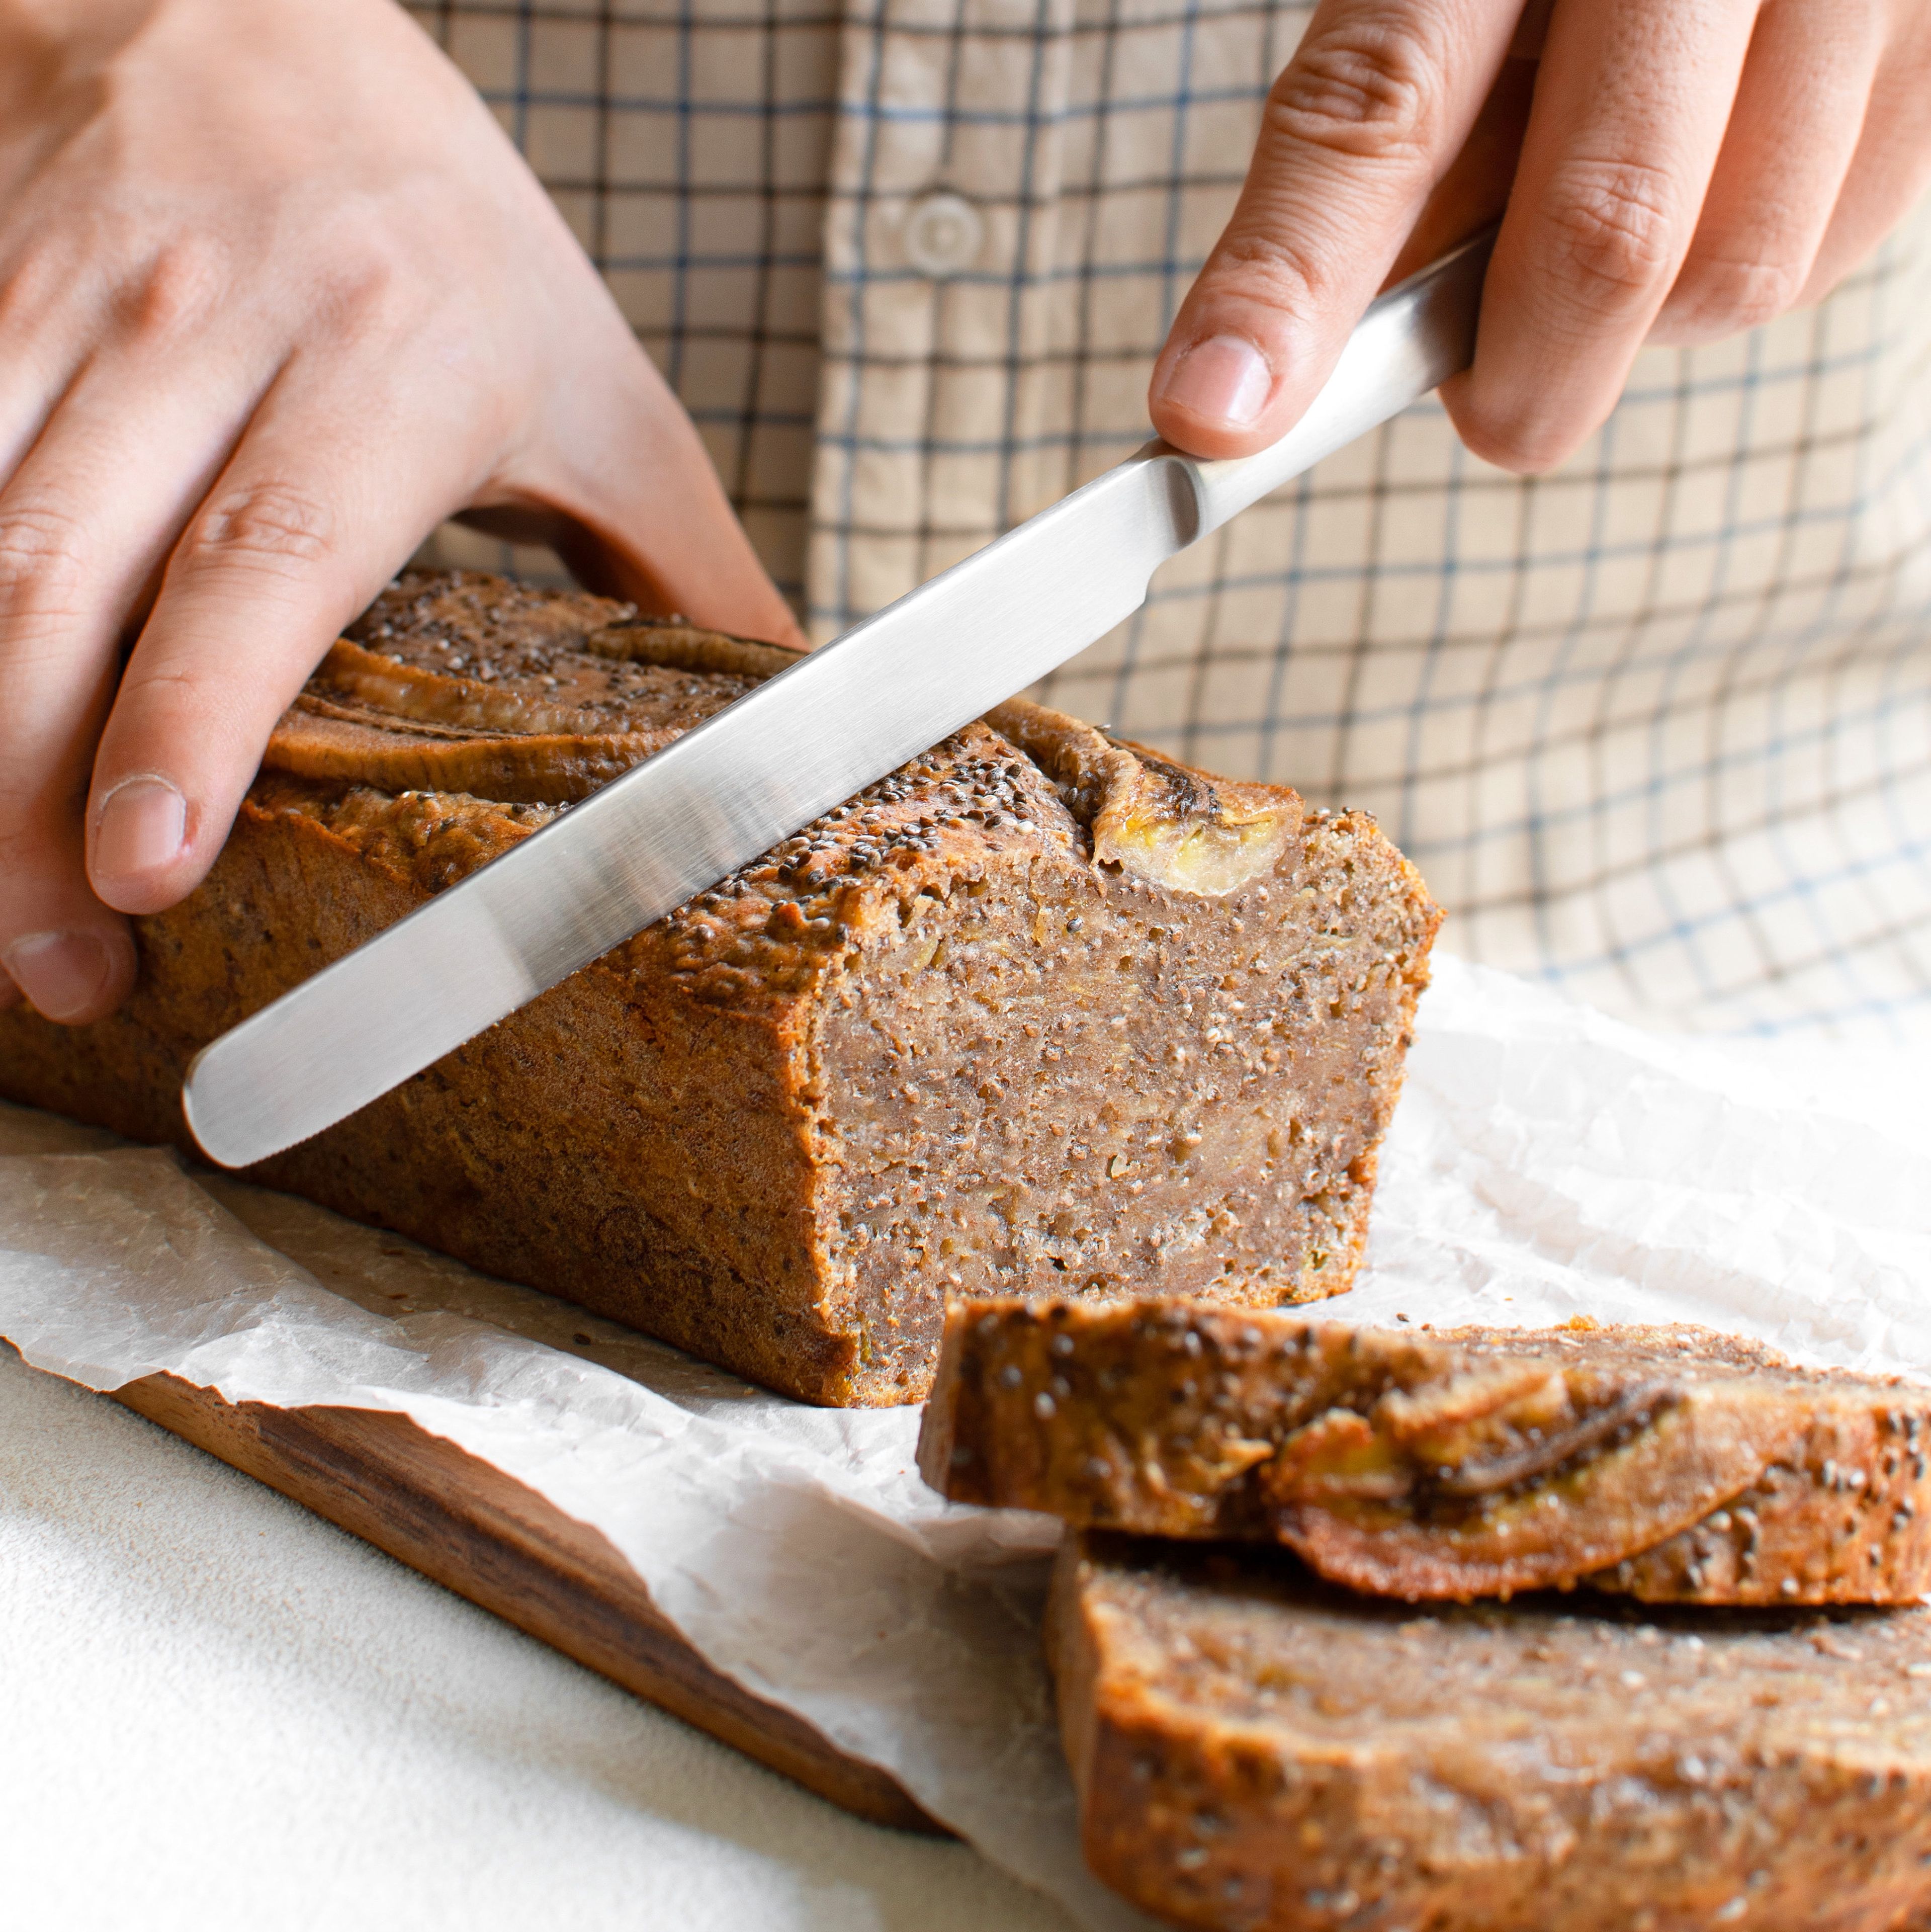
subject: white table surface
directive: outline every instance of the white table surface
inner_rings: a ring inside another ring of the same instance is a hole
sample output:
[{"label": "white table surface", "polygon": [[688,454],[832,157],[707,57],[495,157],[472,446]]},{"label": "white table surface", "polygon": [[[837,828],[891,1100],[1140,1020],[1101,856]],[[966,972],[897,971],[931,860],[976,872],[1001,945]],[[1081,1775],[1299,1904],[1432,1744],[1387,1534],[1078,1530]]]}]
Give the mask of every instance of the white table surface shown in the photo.
[{"label": "white table surface", "polygon": [[868,1826],[659,1712],[112,1402],[30,1369],[0,1346],[0,1921],[24,1928],[715,1928],[1069,1932],[1069,1918],[962,1846]]}]

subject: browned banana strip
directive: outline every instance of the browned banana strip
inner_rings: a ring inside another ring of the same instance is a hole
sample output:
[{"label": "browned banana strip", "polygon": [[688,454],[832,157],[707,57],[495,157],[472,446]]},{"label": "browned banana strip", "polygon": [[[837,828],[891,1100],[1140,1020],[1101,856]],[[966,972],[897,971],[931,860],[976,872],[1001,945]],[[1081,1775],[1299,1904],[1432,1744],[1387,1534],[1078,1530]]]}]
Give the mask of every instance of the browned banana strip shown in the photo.
[{"label": "browned banana strip", "polygon": [[[1357,1588],[1414,1600],[1495,1596],[1587,1580],[1641,1596],[1719,1602],[1900,1602],[1931,1589],[1931,1480],[1917,1448],[1931,1391],[1894,1379],[1799,1370],[1758,1344],[1687,1327],[1606,1328],[1582,1321],[1558,1330],[1388,1330],[1159,1300],[1105,1304],[1006,1300],[952,1311],[921,1444],[926,1479],[955,1499],[1044,1510],[1082,1527],[1286,1543],[1324,1575]],[[1750,1492],[1761,1505],[1723,1511]]]}]

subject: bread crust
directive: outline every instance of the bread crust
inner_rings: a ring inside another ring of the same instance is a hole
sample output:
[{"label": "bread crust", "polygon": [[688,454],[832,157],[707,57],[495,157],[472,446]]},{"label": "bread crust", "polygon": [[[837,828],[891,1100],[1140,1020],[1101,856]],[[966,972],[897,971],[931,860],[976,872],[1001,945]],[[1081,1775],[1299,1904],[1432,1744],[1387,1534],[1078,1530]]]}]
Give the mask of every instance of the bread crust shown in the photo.
[{"label": "bread crust", "polygon": [[[912,1400],[928,1387],[947,1293],[1117,1293],[1159,1280],[1242,1305],[1321,1297],[1348,1285],[1363,1241],[1375,1167],[1439,916],[1412,870],[1362,815],[1309,814],[1286,789],[1226,785],[1032,706],[963,730],[348,1120],[254,1171],[258,1178],[625,1321],[790,1394],[833,1405]],[[286,717],[216,868],[182,906],[134,923],[142,978],[126,1008],[92,1028],[58,1029],[21,1008],[0,1016],[0,1094],[187,1146],[177,1090],[191,1054],[232,1023],[538,828],[586,790],[794,660],[778,648],[648,620],[604,600],[458,574],[403,580],[351,630]]]},{"label": "bread crust", "polygon": [[1864,1932],[1921,1922],[1931,1886],[1931,1611],[1642,1611],[1581,1596],[1414,1610],[1323,1586],[1285,1552],[1181,1546],[1094,1533],[1068,1536],[1048,1607],[1048,1651],[1089,1864],[1102,1881],[1169,1923],[1234,1932],[1325,1932],[1371,1924],[1429,1932],[1666,1932],[1731,1924]]},{"label": "bread crust", "polygon": [[926,1480],[955,1500],[1045,1511],[1076,1526],[1169,1536],[1283,1542],[1333,1582],[1418,1602],[1585,1583],[1651,1600],[1741,1604],[1915,1602],[1931,1588],[1931,1485],[1924,1453],[1931,1389],[1894,1378],[1800,1370],[1755,1342],[1683,1326],[1455,1330],[1375,1330],[1277,1311],[1236,1312],[1161,1298],[1088,1306],[999,1299],[952,1309],[920,1447]]}]

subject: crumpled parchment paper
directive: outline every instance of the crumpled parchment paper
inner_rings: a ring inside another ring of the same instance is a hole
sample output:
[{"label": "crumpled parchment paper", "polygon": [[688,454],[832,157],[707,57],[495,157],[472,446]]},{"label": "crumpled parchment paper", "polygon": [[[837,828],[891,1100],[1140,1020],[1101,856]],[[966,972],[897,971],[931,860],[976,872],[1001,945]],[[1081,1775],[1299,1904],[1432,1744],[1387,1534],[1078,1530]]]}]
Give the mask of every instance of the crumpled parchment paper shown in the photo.
[{"label": "crumpled parchment paper", "polygon": [[[810,1720],[848,1752],[889,1768],[927,1810],[1099,1932],[1149,1925],[1085,1874],[1039,1643],[1039,1617],[1056,1526],[1042,1518],[952,1507],[923,1488],[913,1466],[916,1411],[817,1411],[768,1394],[607,1322],[316,1209],[28,1110],[0,1107],[0,1332],[34,1365],[101,1390],[163,1370],[240,1400],[394,1409],[496,1466],[604,1534],[634,1566],[662,1611],[716,1667]],[[1766,1042],[1720,1044],[1644,1035],[1510,976],[1439,957],[1381,1169],[1368,1270],[1331,1313],[1355,1320],[1538,1324],[1582,1311],[1605,1319],[1686,1319],[1760,1336],[1808,1361],[1931,1372],[1931,1128],[1921,1062]]]}]

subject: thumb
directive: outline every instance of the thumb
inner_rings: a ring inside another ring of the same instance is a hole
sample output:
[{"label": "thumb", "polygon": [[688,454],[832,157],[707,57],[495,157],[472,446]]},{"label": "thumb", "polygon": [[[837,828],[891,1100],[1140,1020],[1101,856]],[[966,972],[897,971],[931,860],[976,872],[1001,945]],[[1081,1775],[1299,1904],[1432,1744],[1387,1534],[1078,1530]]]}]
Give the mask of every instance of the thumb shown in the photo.
[{"label": "thumb", "polygon": [[1350,330],[1381,285],[1434,188],[1463,144],[1507,52],[1519,6],[1495,0],[1324,0],[1295,54],[1270,91],[1251,165],[1234,213],[1183,304],[1153,372],[1149,406],[1156,430],[1176,446],[1207,458],[1247,455],[1276,440],[1293,425],[1330,371]]}]

